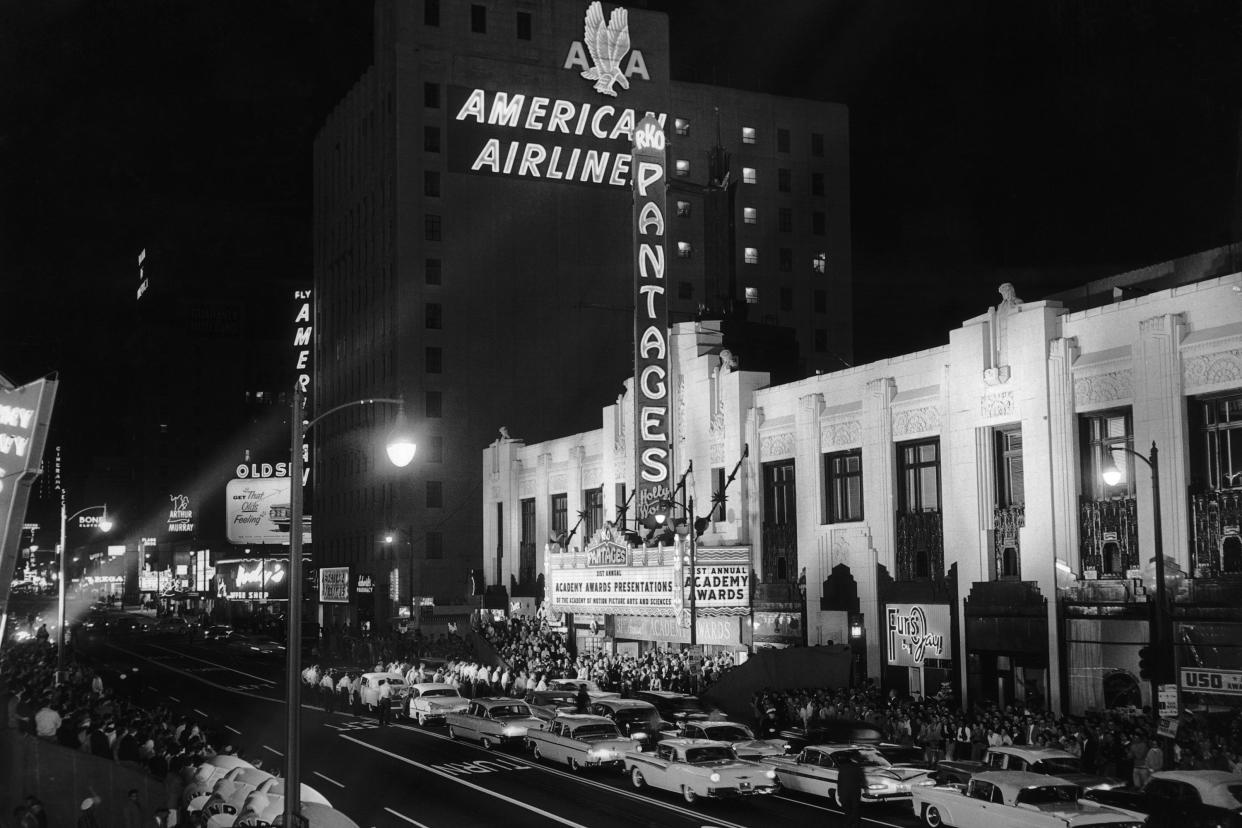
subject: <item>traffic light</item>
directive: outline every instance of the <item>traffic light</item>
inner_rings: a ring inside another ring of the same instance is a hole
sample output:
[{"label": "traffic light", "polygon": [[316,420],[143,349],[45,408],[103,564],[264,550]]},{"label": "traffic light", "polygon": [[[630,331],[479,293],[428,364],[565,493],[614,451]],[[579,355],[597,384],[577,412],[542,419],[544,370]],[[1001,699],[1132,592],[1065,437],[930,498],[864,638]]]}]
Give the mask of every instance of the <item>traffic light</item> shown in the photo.
[{"label": "traffic light", "polygon": [[1149,680],[1156,678],[1160,672],[1159,667],[1160,667],[1157,652],[1150,646],[1142,646],[1139,651],[1139,666],[1140,676],[1142,679]]}]

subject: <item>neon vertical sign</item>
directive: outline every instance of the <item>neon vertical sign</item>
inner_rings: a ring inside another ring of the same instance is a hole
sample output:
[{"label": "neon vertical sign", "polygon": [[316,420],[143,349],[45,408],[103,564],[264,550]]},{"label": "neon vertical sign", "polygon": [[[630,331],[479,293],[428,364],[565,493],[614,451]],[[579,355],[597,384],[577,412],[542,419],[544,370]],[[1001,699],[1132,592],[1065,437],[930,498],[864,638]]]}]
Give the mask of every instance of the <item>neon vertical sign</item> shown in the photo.
[{"label": "neon vertical sign", "polygon": [[666,231],[666,167],[665,136],[658,119],[650,114],[638,122],[633,133],[633,158],[635,292],[635,476],[637,514],[640,520],[656,509],[660,500],[668,495],[671,476],[670,442],[665,239]]}]

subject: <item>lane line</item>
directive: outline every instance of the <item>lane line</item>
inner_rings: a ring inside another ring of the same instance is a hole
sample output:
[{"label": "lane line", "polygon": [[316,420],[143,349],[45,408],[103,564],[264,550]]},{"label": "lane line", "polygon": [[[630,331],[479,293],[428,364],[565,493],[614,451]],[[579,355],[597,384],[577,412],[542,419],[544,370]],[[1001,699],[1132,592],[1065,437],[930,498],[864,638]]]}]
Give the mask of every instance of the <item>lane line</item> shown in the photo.
[{"label": "lane line", "polygon": [[150,644],[153,648],[172,653],[178,657],[188,659],[212,666],[212,667],[234,673],[251,678],[269,685],[275,686],[276,682],[261,676],[254,675],[220,663],[211,661],[179,651],[175,650],[155,644]]},{"label": "lane line", "polygon": [[199,709],[195,708],[194,707],[193,712],[194,712],[205,718],[209,718],[207,714]]},{"label": "lane line", "polygon": [[225,729],[237,735],[241,735],[241,731],[234,728],[230,726],[226,725]]},{"label": "lane line", "polygon": [[170,694],[169,697],[172,701],[177,702],[181,702],[181,698],[174,696]]},{"label": "lane line", "polygon": [[317,771],[313,771],[314,775],[318,776],[327,781],[343,789],[345,785]]},{"label": "lane line", "polygon": [[588,826],[567,819],[558,815],[505,795],[488,789],[435,768],[367,743],[347,735],[341,735],[342,738],[374,751],[378,752],[474,790],[545,817],[570,828],[589,828]]},{"label": "lane line", "polygon": [[263,745],[264,748],[269,751],[278,756],[283,757],[284,754],[269,746]]},{"label": "lane line", "polygon": [[383,809],[392,815],[421,828],[429,828],[424,824],[416,821],[390,808],[386,807]]}]

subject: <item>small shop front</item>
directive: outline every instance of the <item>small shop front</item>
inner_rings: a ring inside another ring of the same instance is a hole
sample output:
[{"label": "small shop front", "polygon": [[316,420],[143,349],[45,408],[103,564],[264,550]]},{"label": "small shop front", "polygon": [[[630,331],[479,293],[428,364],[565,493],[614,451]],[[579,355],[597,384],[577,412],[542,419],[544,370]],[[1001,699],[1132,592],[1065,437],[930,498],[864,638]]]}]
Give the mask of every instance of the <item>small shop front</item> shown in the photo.
[{"label": "small shop front", "polygon": [[916,698],[934,697],[952,682],[952,614],[949,604],[914,603],[910,604],[887,604],[882,607],[883,621],[882,638],[886,661],[885,686]]},{"label": "small shop front", "polygon": [[276,616],[284,614],[289,592],[287,577],[288,558],[273,558],[226,559],[217,562],[214,581],[215,613],[232,623],[250,621],[265,616]]}]

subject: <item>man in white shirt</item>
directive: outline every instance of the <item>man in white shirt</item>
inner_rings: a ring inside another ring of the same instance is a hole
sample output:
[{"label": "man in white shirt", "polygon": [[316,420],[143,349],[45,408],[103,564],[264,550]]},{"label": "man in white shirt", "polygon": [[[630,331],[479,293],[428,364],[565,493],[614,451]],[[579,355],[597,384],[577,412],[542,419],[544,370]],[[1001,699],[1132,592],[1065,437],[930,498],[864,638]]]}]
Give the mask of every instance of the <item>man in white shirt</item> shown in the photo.
[{"label": "man in white shirt", "polygon": [[62,718],[56,709],[52,707],[49,700],[35,714],[36,733],[40,738],[54,739],[62,723]]},{"label": "man in white shirt", "polygon": [[379,687],[377,704],[378,722],[380,726],[385,726],[389,723],[391,715],[391,704],[392,692],[390,683],[386,680],[381,680]]}]

